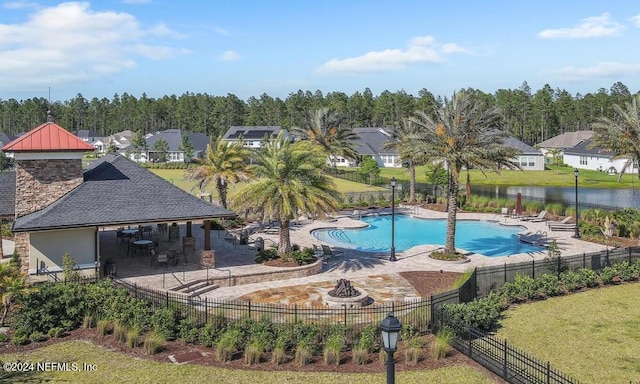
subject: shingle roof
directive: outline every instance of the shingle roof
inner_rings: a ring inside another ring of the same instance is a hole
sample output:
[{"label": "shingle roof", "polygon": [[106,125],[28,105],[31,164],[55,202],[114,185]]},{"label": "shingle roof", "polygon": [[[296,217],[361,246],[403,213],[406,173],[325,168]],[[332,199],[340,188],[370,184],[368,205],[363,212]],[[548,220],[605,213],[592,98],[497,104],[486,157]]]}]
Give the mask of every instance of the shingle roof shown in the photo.
[{"label": "shingle roof", "polygon": [[9,216],[13,217],[15,214],[15,205],[16,175],[15,171],[4,171],[0,173],[0,217],[5,217]]},{"label": "shingle roof", "polygon": [[591,155],[608,158],[612,158],[615,154],[612,152],[604,149],[596,148],[591,148],[592,143],[591,139],[585,140],[584,141],[572,148],[564,151],[565,155],[569,154],[574,155]]},{"label": "shingle roof", "polygon": [[570,148],[574,147],[584,141],[590,139],[593,135],[593,131],[577,131],[573,132],[567,132],[551,138],[544,141],[536,145],[540,148]]},{"label": "shingle roof", "polygon": [[8,134],[1,132],[0,133],[0,148],[5,145],[14,140],[16,138]]},{"label": "shingle roof", "polygon": [[[149,151],[154,152],[153,146],[155,142],[161,139],[165,140],[168,144],[168,150],[172,152],[176,152],[180,151],[179,146],[181,145],[183,132],[179,129],[170,129],[155,133],[146,140]],[[203,133],[192,132],[187,134],[195,152],[204,151],[209,143],[209,137]]]},{"label": "shingle roof", "polygon": [[358,128],[354,128],[353,131],[359,137],[356,141],[356,150],[359,155],[396,154],[395,149],[383,149],[382,145],[386,142],[392,139],[392,136],[382,128],[374,127],[362,127]]},{"label": "shingle roof", "polygon": [[513,137],[506,137],[504,140],[504,146],[514,148],[520,151],[520,154],[527,155],[542,155],[541,151]]},{"label": "shingle roof", "polygon": [[[233,126],[224,134],[223,139],[226,140],[235,140],[242,136],[246,140],[258,140],[262,139],[266,135],[270,136],[270,138],[275,138],[281,130],[283,130],[281,126]],[[288,136],[288,133],[285,129],[285,135]]]},{"label": "shingle roof", "polygon": [[7,144],[2,147],[3,151],[13,152],[48,151],[82,151],[80,152],[95,151],[94,147],[86,143],[79,138],[53,122],[48,122],[37,127]]},{"label": "shingle roof", "polygon": [[19,231],[87,227],[136,223],[192,220],[234,216],[233,212],[193,196],[133,162],[119,155],[106,155],[84,172],[84,182],[79,186],[46,208],[15,220],[14,230]]}]

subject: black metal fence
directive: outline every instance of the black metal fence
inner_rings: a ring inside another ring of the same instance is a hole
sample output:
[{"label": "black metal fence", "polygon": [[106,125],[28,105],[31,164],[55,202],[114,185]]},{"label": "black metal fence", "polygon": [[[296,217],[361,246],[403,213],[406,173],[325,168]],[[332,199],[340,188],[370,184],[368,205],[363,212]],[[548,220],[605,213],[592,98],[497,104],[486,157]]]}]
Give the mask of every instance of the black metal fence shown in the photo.
[{"label": "black metal fence", "polygon": [[226,321],[245,318],[251,318],[257,320],[264,317],[271,319],[274,323],[287,324],[293,324],[298,322],[313,323],[319,326],[342,325],[347,329],[349,336],[353,336],[366,325],[378,326],[390,311],[404,324],[412,326],[417,330],[424,333],[428,332],[431,319],[431,303],[429,299],[418,299],[400,302],[384,302],[362,307],[318,308],[291,305],[256,303],[248,301],[214,300],[206,298],[189,297],[178,293],[144,287],[121,280],[114,280],[116,285],[126,289],[136,298],[149,302],[154,310],[162,308],[169,308],[175,311],[180,317],[193,319],[197,325],[203,326],[209,322]]},{"label": "black metal fence", "polygon": [[511,345],[507,341],[491,335],[487,335],[476,329],[469,327],[457,327],[441,312],[442,324],[451,327],[456,335],[452,343],[454,347],[510,383],[527,384],[574,384],[578,381],[554,368],[547,362],[543,362],[527,353]]},{"label": "black metal fence", "polygon": [[625,261],[631,262],[640,259],[640,247],[632,247],[623,249],[616,249],[604,251],[564,257],[546,260],[533,260],[525,262],[515,263],[506,263],[500,266],[487,266],[477,268],[477,293],[478,297],[485,297],[490,291],[499,289],[504,284],[515,280],[516,275],[522,275],[534,278],[542,275],[564,270],[573,270],[581,268],[591,269],[597,271],[616,262]]}]

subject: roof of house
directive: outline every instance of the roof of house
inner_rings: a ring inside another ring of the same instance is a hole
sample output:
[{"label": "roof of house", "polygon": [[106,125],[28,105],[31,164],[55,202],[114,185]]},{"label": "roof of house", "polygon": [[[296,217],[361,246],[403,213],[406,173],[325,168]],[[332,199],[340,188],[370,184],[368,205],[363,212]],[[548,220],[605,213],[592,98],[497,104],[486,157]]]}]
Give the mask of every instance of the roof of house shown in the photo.
[{"label": "roof of house", "polygon": [[16,175],[15,171],[2,171],[0,174],[0,217],[5,217],[9,216],[13,217],[15,214],[15,205]]},{"label": "roof of house", "polygon": [[233,126],[223,135],[223,140],[237,140],[241,136],[246,140],[261,140],[267,135],[271,138],[275,138],[279,133],[282,129],[285,133],[285,136],[288,136],[288,131],[284,130],[281,126]]},{"label": "roof of house", "polygon": [[359,137],[356,141],[356,150],[359,155],[369,155],[392,154],[396,154],[395,149],[383,149],[382,147],[384,143],[392,139],[392,135],[382,128],[376,127],[362,127],[358,128],[354,128],[353,131]]},{"label": "roof of house", "polygon": [[591,140],[592,139],[584,140],[584,141],[572,148],[564,150],[564,155],[587,155],[603,157],[607,158],[611,158],[616,155],[612,152],[601,148],[591,147],[593,144]]},{"label": "roof of house", "polygon": [[542,152],[535,148],[513,137],[506,137],[504,140],[504,144],[505,146],[514,148],[520,151],[520,154],[527,155],[542,155]]},{"label": "roof of house", "polygon": [[8,134],[1,132],[0,133],[0,147],[1,147],[7,144],[15,139],[17,137],[14,137]]},{"label": "roof of house", "polygon": [[120,155],[107,155],[94,163],[84,173],[84,182],[49,206],[41,210],[16,219],[13,231],[27,231],[132,224],[137,223],[193,220],[235,216],[233,212],[198,198],[186,192],[142,167]]},{"label": "roof of house", "polygon": [[540,148],[570,148],[574,147],[584,141],[590,139],[593,135],[593,131],[577,131],[573,132],[566,132],[546,140],[536,145]]},{"label": "roof of house", "polygon": [[[182,142],[182,131],[179,129],[169,129],[164,131],[158,132],[146,139],[147,144],[149,151],[154,151],[153,146],[156,141],[163,139],[168,143],[168,151],[175,152],[180,151],[179,147]],[[207,144],[209,144],[209,137],[203,133],[191,132],[187,134],[195,152],[206,150]]]},{"label": "roof of house", "polygon": [[72,133],[81,138],[88,138],[92,137],[97,138],[105,136],[103,135],[102,135],[97,132],[89,130],[77,130]]},{"label": "roof of house", "polygon": [[3,151],[14,152],[42,152],[65,151],[82,151],[80,152],[94,151],[95,148],[63,128],[52,122],[46,122],[14,140],[6,144],[2,148]]}]

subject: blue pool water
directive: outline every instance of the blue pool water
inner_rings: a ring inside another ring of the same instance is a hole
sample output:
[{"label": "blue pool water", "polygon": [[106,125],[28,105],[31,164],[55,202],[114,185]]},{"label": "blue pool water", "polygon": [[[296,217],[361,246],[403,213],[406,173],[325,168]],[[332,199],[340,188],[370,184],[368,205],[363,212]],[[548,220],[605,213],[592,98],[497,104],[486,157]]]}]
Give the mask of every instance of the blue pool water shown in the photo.
[{"label": "blue pool water", "polygon": [[[485,221],[458,220],[456,227],[456,244],[457,248],[491,257],[495,257],[521,253],[536,252],[543,250],[544,248],[520,242],[516,234],[526,229],[521,226],[502,226],[495,222]],[[364,228],[344,229],[321,229],[313,231],[313,235],[320,241],[340,247],[370,252],[382,252],[390,250],[391,242],[391,215],[364,217],[361,220],[370,225]],[[424,219],[403,215],[395,215],[395,247],[397,252],[401,252],[418,245],[429,244],[444,245],[446,230],[446,219]]]}]

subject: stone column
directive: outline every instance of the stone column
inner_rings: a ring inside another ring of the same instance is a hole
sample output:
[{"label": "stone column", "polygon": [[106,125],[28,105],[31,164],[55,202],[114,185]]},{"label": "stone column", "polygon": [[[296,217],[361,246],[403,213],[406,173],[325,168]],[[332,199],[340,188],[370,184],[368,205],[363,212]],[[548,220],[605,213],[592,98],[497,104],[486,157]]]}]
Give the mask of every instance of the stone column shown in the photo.
[{"label": "stone column", "polygon": [[[25,276],[28,276],[30,267],[29,263],[30,255],[29,251],[30,237],[28,232],[18,232],[14,234],[15,248],[15,252],[19,253],[21,264],[20,273]],[[37,265],[36,268],[40,268]]]},{"label": "stone column", "polygon": [[215,251],[213,250],[202,250],[200,253],[200,264],[204,266],[211,267],[215,267]]}]

